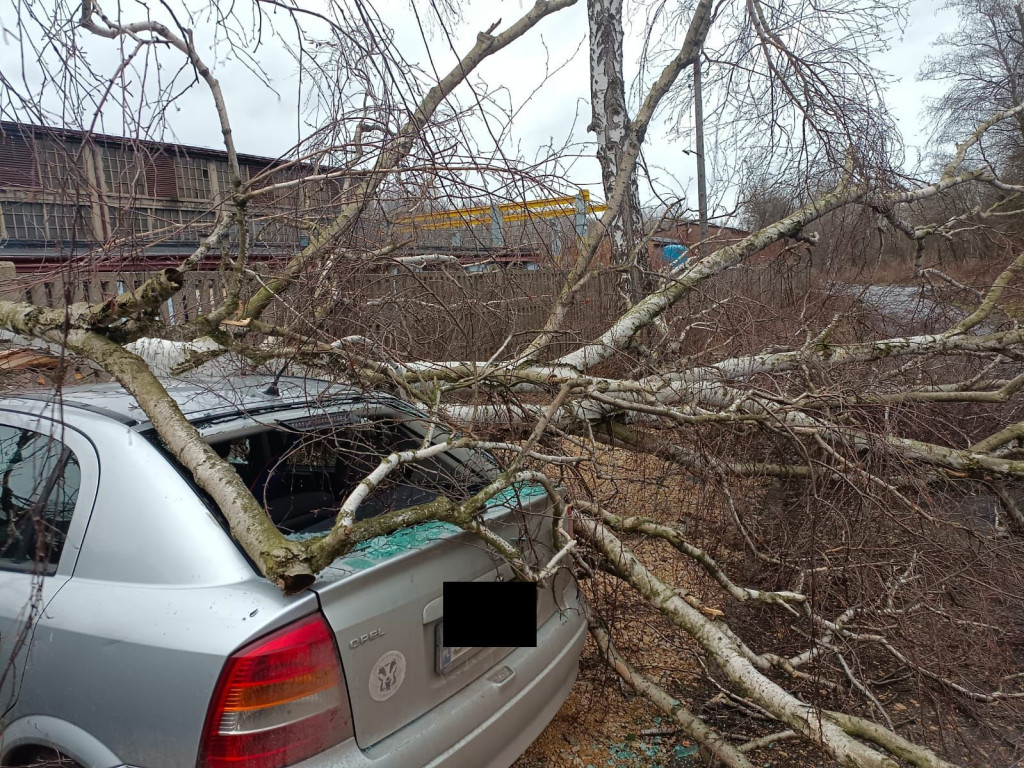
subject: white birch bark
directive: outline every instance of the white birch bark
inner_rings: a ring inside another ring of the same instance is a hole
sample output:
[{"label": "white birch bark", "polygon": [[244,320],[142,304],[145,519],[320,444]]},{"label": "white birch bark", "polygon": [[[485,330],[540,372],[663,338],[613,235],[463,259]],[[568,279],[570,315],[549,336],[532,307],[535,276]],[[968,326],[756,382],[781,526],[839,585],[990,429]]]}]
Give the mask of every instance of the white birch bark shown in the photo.
[{"label": "white birch bark", "polygon": [[[600,165],[605,199],[612,199],[618,175],[622,167],[631,125],[626,100],[623,60],[623,0],[587,0],[589,31],[590,74],[592,119],[588,129],[596,135],[598,160]],[[646,249],[637,248],[643,236],[638,184],[634,165],[628,175],[621,204],[607,228],[612,264],[624,268],[619,280],[628,307],[639,300],[643,291],[645,263],[638,263],[638,253],[646,254]]]},{"label": "white birch bark", "polygon": [[779,720],[827,750],[843,765],[858,766],[864,768],[899,768],[896,760],[859,742],[848,734],[825,713],[806,704],[767,677],[752,664],[738,646],[733,636],[680,597],[675,590],[646,568],[624,544],[601,524],[585,517],[575,522],[582,536],[608,558],[612,568],[635,588],[654,606],[696,641],[733,685],[747,698]]}]

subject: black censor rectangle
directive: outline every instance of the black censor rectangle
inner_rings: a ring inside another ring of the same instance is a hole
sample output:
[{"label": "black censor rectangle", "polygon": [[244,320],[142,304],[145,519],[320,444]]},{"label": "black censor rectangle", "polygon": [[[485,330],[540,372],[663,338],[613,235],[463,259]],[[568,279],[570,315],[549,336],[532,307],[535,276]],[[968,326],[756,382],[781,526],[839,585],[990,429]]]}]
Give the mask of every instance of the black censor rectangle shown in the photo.
[{"label": "black censor rectangle", "polygon": [[446,647],[462,646],[507,647],[536,647],[537,597],[538,588],[534,582],[443,582],[444,642]]}]

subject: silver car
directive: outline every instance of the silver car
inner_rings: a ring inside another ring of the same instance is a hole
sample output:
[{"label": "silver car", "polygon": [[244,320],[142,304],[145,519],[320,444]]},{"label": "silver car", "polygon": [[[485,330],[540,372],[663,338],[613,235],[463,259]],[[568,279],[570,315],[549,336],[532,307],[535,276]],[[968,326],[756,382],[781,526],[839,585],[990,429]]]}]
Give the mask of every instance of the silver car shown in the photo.
[{"label": "silver car", "polygon": [[[537,593],[537,647],[449,648],[443,644],[442,582],[507,580],[511,569],[471,536],[441,523],[425,524],[367,542],[322,573],[311,589],[290,597],[261,577],[230,537],[222,516],[166,451],[135,401],[114,384],[66,388],[60,400],[28,394],[0,400],[0,764],[14,767],[59,760],[89,768],[279,768],[296,764],[308,768],[504,768],[512,763],[552,719],[576,678],[585,629],[576,584],[566,569]],[[424,440],[425,416],[399,401],[306,379],[246,377],[230,381],[182,380],[167,384],[169,391],[211,446],[232,463],[284,533],[300,539],[328,529],[338,504],[381,455]],[[485,484],[495,467],[487,453],[465,450],[407,467],[363,502],[360,518],[428,500],[438,494],[467,495]],[[522,484],[494,497],[483,514],[488,524],[539,564],[552,554],[551,506],[540,488]]]}]

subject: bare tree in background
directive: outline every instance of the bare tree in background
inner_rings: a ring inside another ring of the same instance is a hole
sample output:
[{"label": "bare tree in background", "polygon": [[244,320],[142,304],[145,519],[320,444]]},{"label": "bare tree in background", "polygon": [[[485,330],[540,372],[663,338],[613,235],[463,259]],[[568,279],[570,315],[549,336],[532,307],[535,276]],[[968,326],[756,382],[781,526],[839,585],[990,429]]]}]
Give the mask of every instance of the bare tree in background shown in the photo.
[{"label": "bare tree in background", "polygon": [[[935,120],[935,138],[945,143],[956,143],[992,114],[1012,108],[1024,99],[1024,16],[1020,3],[1012,0],[953,0],[944,6],[957,14],[957,31],[939,36],[935,43],[938,52],[926,60],[919,74],[919,79],[936,81],[947,85],[946,93],[927,107]],[[1006,164],[1016,163],[1015,174],[1019,177],[1021,152],[1024,147],[1024,118],[1019,114],[988,131],[974,151],[1007,172]]]},{"label": "bare tree in background", "polygon": [[783,179],[775,180],[765,176],[758,177],[752,174],[745,176],[743,185],[739,193],[739,225],[749,231],[757,230],[790,214],[799,207],[799,197],[792,191],[785,188]]},{"label": "bare tree in background", "polygon": [[[615,172],[603,176],[608,206],[571,257],[537,324],[474,359],[409,354],[422,323],[367,302],[357,306],[352,289],[359,270],[403,267],[400,236],[374,224],[375,241],[364,235],[374,213],[417,203],[401,197],[440,187],[469,199],[483,192],[487,175],[538,187],[557,177],[553,164],[528,163],[469,134],[492,90],[471,78],[481,63],[550,23],[576,0],[540,0],[516,20],[483,30],[447,72],[428,73],[404,60],[372,4],[351,0],[317,15],[274,1],[215,17],[220,42],[244,48],[272,8],[298,25],[298,46],[324,52],[303,61],[315,83],[315,138],[288,157],[295,175],[242,176],[233,139],[231,101],[197,35],[211,20],[182,12],[175,21],[107,15],[93,2],[19,20],[23,41],[42,35],[74,64],[40,90],[7,75],[7,114],[48,116],[42,91],[57,87],[70,115],[141,100],[126,125],[141,136],[176,98],[174,83],[125,88],[121,75],[143,76],[132,61],[156,55],[185,68],[211,98],[230,164],[228,189],[200,246],[178,266],[153,276],[140,288],[100,302],[44,308],[19,301],[0,301],[0,328],[94,362],[133,394],[172,453],[216,502],[236,539],[264,574],[288,592],[305,589],[321,569],[365,539],[428,520],[445,520],[473,533],[512,563],[521,579],[544,580],[551,564],[532,566],[476,517],[488,497],[517,482],[539,483],[550,493],[555,525],[573,503],[576,538],[558,540],[590,585],[595,647],[615,672],[723,765],[749,768],[772,743],[798,738],[847,767],[945,766],[974,760],[974,743],[942,734],[977,732],[1015,761],[1021,743],[998,744],[997,732],[1021,733],[1024,680],[1020,662],[1024,588],[1020,396],[1024,331],[1018,322],[1020,251],[1000,264],[969,304],[879,308],[870,287],[787,280],[765,249],[807,245],[807,228],[836,211],[867,211],[916,243],[964,225],[984,225],[989,210],[961,211],[909,225],[909,211],[954,189],[982,188],[1013,196],[1024,189],[975,156],[990,134],[1019,119],[1024,105],[1006,105],[963,131],[955,154],[936,177],[913,181],[898,171],[899,147],[881,103],[878,76],[866,63],[894,9],[868,0],[835,0],[819,6],[700,0],[680,7],[653,30],[640,106],[613,131]],[[229,354],[276,372],[284,361],[369,388],[395,391],[462,436],[385,458],[343,502],[329,534],[300,542],[281,533],[229,464],[207,445],[170,399],[160,379]],[[572,335],[571,320],[604,269],[597,251],[631,206],[643,142],[703,49],[712,66],[707,89],[717,97],[707,116],[738,157],[782,145],[777,172],[805,202],[694,263],[679,264],[626,311],[611,314],[587,335]],[[467,500],[446,499],[356,522],[365,493],[402,465],[466,445],[490,448],[506,458],[499,479]],[[331,215],[311,223],[309,244],[272,270],[247,259],[252,202],[318,180],[341,184]],[[155,311],[180,292],[189,274],[217,257],[228,281],[220,306],[181,326],[162,323]],[[114,75],[89,69],[78,44],[92,35],[126,51]],[[625,628],[639,623],[666,640],[672,665],[652,661]],[[451,318],[456,306],[424,291],[408,302]],[[456,24],[450,10],[434,9],[443,32]],[[963,502],[981,491],[993,502],[979,510]],[[345,321],[362,323],[362,333],[339,333]],[[481,301],[475,315],[485,323],[490,309]],[[740,712],[742,727],[717,715]]]}]

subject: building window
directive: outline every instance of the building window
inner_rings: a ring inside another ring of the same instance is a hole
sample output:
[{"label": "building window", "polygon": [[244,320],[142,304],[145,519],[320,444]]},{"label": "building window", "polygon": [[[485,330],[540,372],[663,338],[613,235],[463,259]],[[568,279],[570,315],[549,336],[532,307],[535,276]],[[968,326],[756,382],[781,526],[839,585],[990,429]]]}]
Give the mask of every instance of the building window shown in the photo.
[{"label": "building window", "polygon": [[3,222],[7,239],[13,240],[54,243],[75,241],[79,242],[96,240],[89,208],[85,206],[55,205],[46,205],[38,203],[9,202],[3,204]]},{"label": "building window", "polygon": [[93,229],[90,209],[84,206],[58,205],[46,206],[46,225],[47,239],[52,242],[73,242],[94,241],[98,239]]},{"label": "building window", "polygon": [[43,204],[14,202],[3,204],[3,220],[7,238],[13,240],[46,241],[45,211]]},{"label": "building window", "polygon": [[104,147],[102,152],[104,177],[106,189],[109,194],[125,197],[146,196],[146,179],[144,165],[139,155],[134,150],[110,147]]},{"label": "building window", "polygon": [[[215,164],[217,179],[218,189],[221,199],[229,199],[232,192],[232,188],[228,170],[228,164],[225,162],[217,161]],[[243,184],[248,181],[248,166],[240,166],[240,174]]]},{"label": "building window", "polygon": [[80,143],[62,143],[49,139],[38,139],[35,143],[37,161],[43,188],[60,193],[69,197],[86,196],[88,181],[84,173],[85,159],[82,155],[85,150]]},{"label": "building window", "polygon": [[313,215],[330,215],[330,209],[340,203],[341,191],[341,183],[334,179],[329,179],[306,183],[302,187],[303,207]]},{"label": "building window", "polygon": [[112,236],[116,238],[138,237],[148,232],[148,217],[144,211],[139,209],[118,208],[111,206],[108,210],[108,219]]},{"label": "building window", "polygon": [[[294,185],[260,194],[256,199],[262,208],[278,211],[287,211],[294,212],[299,209],[301,197],[300,186],[309,186],[309,184],[294,184]],[[296,168],[291,167],[280,170],[270,173],[256,188],[270,187],[275,185],[300,180],[303,174]]]},{"label": "building window", "polygon": [[218,215],[213,211],[208,210],[204,211],[169,209],[156,209],[149,212],[150,218],[150,230],[153,234],[153,239],[168,243],[187,243],[195,245],[211,231]]},{"label": "building window", "polygon": [[153,237],[164,242],[175,243],[191,239],[190,235],[182,226],[183,222],[182,211],[174,209],[155,209],[150,216],[151,229],[154,233]]},{"label": "building window", "polygon": [[183,212],[183,221],[186,227],[186,235],[190,241],[197,241],[209,235],[213,229],[218,217],[216,212],[212,210],[205,210],[203,211],[189,211]]},{"label": "building window", "polygon": [[179,157],[175,164],[175,174],[177,183],[178,195],[181,199],[208,200],[211,196],[211,190],[209,174],[209,163],[205,160],[186,157]]},{"label": "building window", "polygon": [[298,232],[293,223],[274,218],[263,218],[252,222],[252,236],[254,244],[265,246],[295,246],[298,241]]}]

